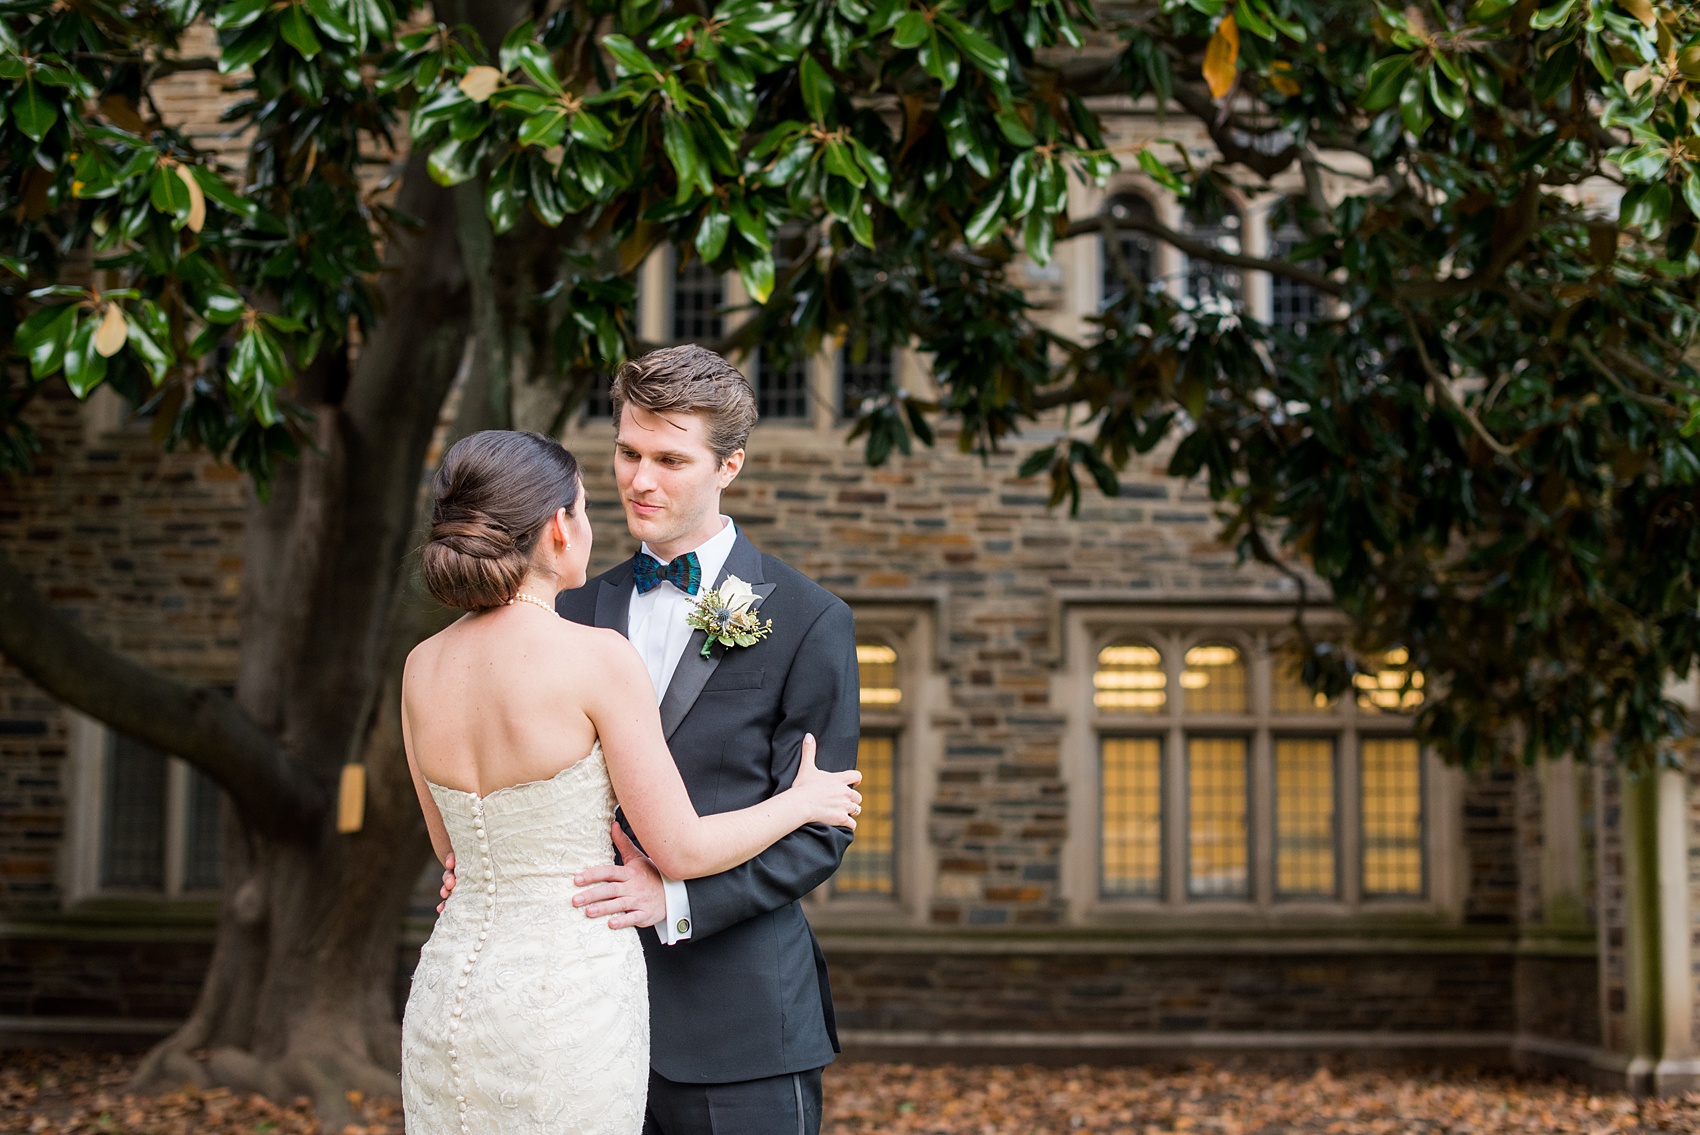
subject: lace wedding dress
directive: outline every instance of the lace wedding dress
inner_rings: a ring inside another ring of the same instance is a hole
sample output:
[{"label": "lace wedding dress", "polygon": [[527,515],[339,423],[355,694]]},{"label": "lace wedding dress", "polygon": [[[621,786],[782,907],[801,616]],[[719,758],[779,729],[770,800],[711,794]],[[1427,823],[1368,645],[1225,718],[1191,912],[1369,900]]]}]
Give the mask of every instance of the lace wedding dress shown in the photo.
[{"label": "lace wedding dress", "polygon": [[429,784],[453,842],[459,882],[421,953],[404,1015],[402,1092],[408,1135],[638,1135],[642,1127],[648,1075],[649,1023],[645,966],[635,929],[616,931],[571,905],[576,871],[613,860],[609,831],[615,804],[599,742],[587,757],[547,780],[524,783],[483,795]]}]

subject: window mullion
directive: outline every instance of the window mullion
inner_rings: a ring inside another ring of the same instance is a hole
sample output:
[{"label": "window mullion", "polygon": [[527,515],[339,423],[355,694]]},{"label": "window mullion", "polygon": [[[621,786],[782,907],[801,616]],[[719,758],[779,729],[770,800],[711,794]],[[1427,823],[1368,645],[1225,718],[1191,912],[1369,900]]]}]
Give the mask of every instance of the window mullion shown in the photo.
[{"label": "window mullion", "polygon": [[1348,723],[1342,732],[1337,758],[1340,860],[1342,899],[1350,910],[1360,909],[1362,904],[1362,788],[1360,738],[1356,725]]},{"label": "window mullion", "polygon": [[180,896],[184,890],[185,867],[185,852],[188,828],[189,766],[179,758],[169,756],[167,763],[165,834],[164,894],[171,897]]},{"label": "window mullion", "polygon": [[1275,848],[1274,815],[1275,788],[1271,737],[1267,723],[1259,721],[1253,735],[1249,784],[1251,796],[1248,806],[1252,861],[1252,899],[1259,908],[1268,908],[1273,904],[1275,888],[1274,867]]}]

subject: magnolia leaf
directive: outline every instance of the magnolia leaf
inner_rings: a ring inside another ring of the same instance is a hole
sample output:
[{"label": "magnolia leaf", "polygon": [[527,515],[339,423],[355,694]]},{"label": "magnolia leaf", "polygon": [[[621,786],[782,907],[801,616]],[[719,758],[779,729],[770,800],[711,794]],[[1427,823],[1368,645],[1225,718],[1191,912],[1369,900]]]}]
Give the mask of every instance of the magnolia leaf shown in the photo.
[{"label": "magnolia leaf", "polygon": [[705,264],[711,263],[719,257],[725,246],[731,227],[732,219],[728,213],[719,211],[710,211],[702,216],[695,239],[695,245],[699,255]]},{"label": "magnolia leaf", "polygon": [[1227,95],[1233,86],[1236,77],[1239,48],[1239,36],[1234,14],[1230,11],[1219,23],[1207,46],[1203,66],[1203,74],[1209,86],[1213,98],[1220,99]]},{"label": "magnolia leaf", "polygon": [[152,301],[142,300],[137,303],[128,327],[128,341],[148,370],[156,388],[163,382],[175,360],[169,345],[169,319]]},{"label": "magnolia leaf", "polygon": [[35,142],[40,143],[59,117],[59,109],[55,102],[44,94],[34,81],[27,78],[13,101],[11,108],[13,118],[21,131]]},{"label": "magnolia leaf", "polygon": [[926,41],[931,30],[931,26],[923,13],[911,10],[898,21],[892,37],[892,46],[906,50],[916,48]]},{"label": "magnolia leaf", "polygon": [[76,325],[77,303],[40,308],[22,323],[16,334],[15,345],[28,354],[32,378],[41,379],[57,371],[63,363],[63,357],[71,335]]},{"label": "magnolia leaf", "polygon": [[874,248],[874,235],[871,204],[863,198],[859,198],[849,211],[848,225],[855,240],[870,250]]},{"label": "magnolia leaf", "polygon": [[1465,95],[1443,75],[1440,68],[1432,66],[1428,70],[1427,81],[1428,89],[1435,106],[1450,118],[1457,119],[1463,115],[1467,105]]},{"label": "magnolia leaf", "polygon": [[292,4],[285,9],[279,21],[279,32],[284,40],[292,46],[306,59],[311,60],[323,49],[313,27],[313,23],[304,7]]},{"label": "magnolia leaf", "polygon": [[1369,69],[1360,103],[1365,110],[1378,111],[1393,105],[1398,99],[1405,80],[1415,61],[1415,56],[1411,54],[1399,54],[1378,59]]},{"label": "magnolia leaf", "polygon": [[775,267],[772,253],[761,249],[754,255],[747,258],[741,258],[738,266],[741,280],[747,293],[753,301],[759,304],[766,303],[772,292],[775,279]]},{"label": "magnolia leaf", "polygon": [[970,246],[976,246],[984,243],[1002,230],[1002,211],[1006,190],[1002,186],[991,196],[971,218],[964,229],[964,238]]},{"label": "magnolia leaf", "polygon": [[1147,146],[1139,151],[1138,160],[1140,167],[1148,176],[1173,192],[1185,196],[1189,190],[1186,183],[1162,162]]},{"label": "magnolia leaf", "polygon": [[828,112],[832,106],[835,90],[834,84],[823,67],[811,56],[804,55],[799,70],[799,80],[805,106],[813,121],[824,124],[828,119]]},{"label": "magnolia leaf", "polygon": [[1547,30],[1564,22],[1570,15],[1576,4],[1576,0],[1560,0],[1560,2],[1534,12],[1529,19],[1530,27],[1535,30]]},{"label": "magnolia leaf", "polygon": [[68,386],[76,397],[83,399],[105,379],[107,365],[106,358],[95,349],[96,319],[79,319],[72,333],[64,355],[65,378]]},{"label": "magnolia leaf", "polygon": [[202,187],[189,167],[178,164],[175,168],[176,174],[186,187],[189,200],[186,223],[191,232],[200,233],[204,227],[206,215],[206,198]]},{"label": "magnolia leaf", "polygon": [[1651,0],[1617,0],[1618,6],[1632,15],[1646,28],[1651,29],[1656,26],[1656,15]]},{"label": "magnolia leaf", "polygon": [[104,358],[110,358],[122,348],[128,337],[128,322],[120,305],[115,302],[109,302],[104,305],[104,309],[93,338],[94,351]]},{"label": "magnolia leaf", "polygon": [[1250,34],[1271,42],[1277,39],[1276,29],[1262,17],[1254,0],[1242,0],[1235,5],[1234,12],[1237,24]]},{"label": "magnolia leaf", "polygon": [[495,67],[481,65],[470,68],[461,79],[457,85],[466,97],[477,103],[484,103],[504,81],[503,73]]},{"label": "magnolia leaf", "polygon": [[1279,93],[1288,97],[1295,97],[1301,94],[1303,90],[1302,85],[1292,77],[1292,63],[1278,60],[1271,64],[1269,78],[1270,85]]}]

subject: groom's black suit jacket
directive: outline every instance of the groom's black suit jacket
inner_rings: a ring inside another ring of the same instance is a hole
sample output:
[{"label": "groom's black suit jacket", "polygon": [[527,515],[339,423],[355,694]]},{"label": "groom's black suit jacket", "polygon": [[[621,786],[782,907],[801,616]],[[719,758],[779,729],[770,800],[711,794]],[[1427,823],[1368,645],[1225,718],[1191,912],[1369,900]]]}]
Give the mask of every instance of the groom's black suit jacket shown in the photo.
[{"label": "groom's black suit jacket", "polygon": [[[652,928],[639,932],[648,964],[652,1068],[666,1079],[684,1083],[728,1083],[816,1069],[830,1062],[838,1047],[825,963],[798,900],[833,875],[852,837],[845,828],[810,825],[788,835],[751,861],[722,874],[688,882],[693,937],[672,946],[662,946]],[[740,531],[720,577],[738,576],[762,596],[758,612],[773,623],[771,635],[750,647],[714,647],[708,660],[701,656],[704,632],[695,630],[660,705],[663,730],[697,813],[721,813],[754,805],[789,786],[798,772],[803,734],[816,735],[818,767],[834,771],[854,768],[859,738],[859,684],[852,613],[842,601],[782,562],[761,552]],[[626,633],[634,572],[630,560],[556,599],[562,617]]]}]

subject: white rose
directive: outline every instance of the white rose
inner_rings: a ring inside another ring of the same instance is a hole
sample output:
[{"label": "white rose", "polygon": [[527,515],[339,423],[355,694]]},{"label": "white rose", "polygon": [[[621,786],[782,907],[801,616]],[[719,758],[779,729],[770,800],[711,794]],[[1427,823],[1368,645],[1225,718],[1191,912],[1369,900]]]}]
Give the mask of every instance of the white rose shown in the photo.
[{"label": "white rose", "polygon": [[735,576],[728,576],[718,590],[725,605],[735,614],[742,613],[750,608],[758,598],[751,585]]}]

